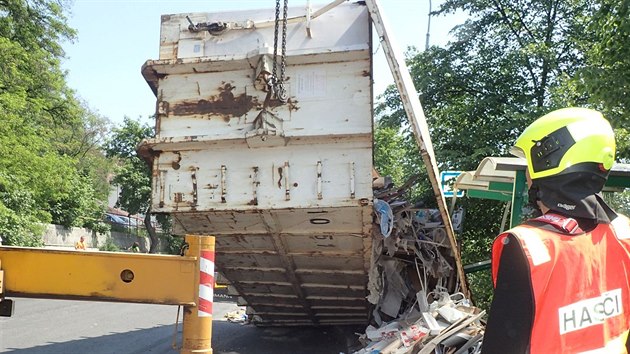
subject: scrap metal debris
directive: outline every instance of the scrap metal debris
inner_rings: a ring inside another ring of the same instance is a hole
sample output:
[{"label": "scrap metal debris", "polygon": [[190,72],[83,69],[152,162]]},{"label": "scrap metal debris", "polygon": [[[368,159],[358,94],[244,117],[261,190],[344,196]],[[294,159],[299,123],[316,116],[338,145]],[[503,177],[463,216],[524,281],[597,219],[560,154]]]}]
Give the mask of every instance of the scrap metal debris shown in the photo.
[{"label": "scrap metal debris", "polygon": [[[358,338],[364,347],[354,354],[376,354],[380,353],[403,354],[467,354],[480,353],[484,327],[484,312],[477,308],[460,292],[454,267],[456,254],[451,248],[438,210],[418,207],[403,199],[405,194],[419,180],[418,176],[411,177],[401,188],[395,188],[389,177],[382,177],[375,173],[373,186],[375,198],[374,202],[375,216],[374,238],[368,288],[368,301],[375,305],[372,315],[372,322]],[[463,210],[458,210],[453,217],[454,226],[457,230],[462,219]]]}]

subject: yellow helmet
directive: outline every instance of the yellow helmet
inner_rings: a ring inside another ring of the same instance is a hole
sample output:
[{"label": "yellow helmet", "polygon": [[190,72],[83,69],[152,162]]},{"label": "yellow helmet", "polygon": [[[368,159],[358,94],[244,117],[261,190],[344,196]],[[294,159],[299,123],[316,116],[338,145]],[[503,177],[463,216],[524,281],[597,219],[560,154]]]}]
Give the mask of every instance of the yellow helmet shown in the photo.
[{"label": "yellow helmet", "polygon": [[575,171],[571,167],[584,163],[593,163],[598,168],[600,173],[608,173],[614,163],[616,146],[615,145],[614,133],[609,123],[600,112],[591,109],[581,108],[565,108],[550,112],[529,125],[517,139],[510,152],[514,155],[525,158],[531,180]]}]

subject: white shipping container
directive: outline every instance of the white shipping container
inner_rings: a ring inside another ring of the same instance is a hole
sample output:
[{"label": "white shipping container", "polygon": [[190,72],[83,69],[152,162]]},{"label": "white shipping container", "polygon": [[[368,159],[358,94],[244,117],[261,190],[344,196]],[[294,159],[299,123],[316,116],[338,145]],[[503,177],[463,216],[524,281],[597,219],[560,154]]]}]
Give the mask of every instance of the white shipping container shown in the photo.
[{"label": "white shipping container", "polygon": [[[289,99],[284,103],[270,96],[264,80],[265,72],[273,72],[274,9],[214,14],[200,13],[162,16],[160,59],[147,61],[142,72],[157,97],[156,122],[157,137],[144,143],[140,150],[151,162],[153,171],[152,210],[173,215],[176,234],[213,235],[217,237],[217,267],[261,322],[275,324],[366,323],[368,316],[365,298],[371,246],[372,208],[372,86],[371,29],[366,7],[358,3],[344,3],[307,22],[290,20],[286,32],[286,87]],[[211,24],[231,28],[217,33],[189,30],[190,22]],[[305,16],[306,8],[290,8],[289,17]]]}]

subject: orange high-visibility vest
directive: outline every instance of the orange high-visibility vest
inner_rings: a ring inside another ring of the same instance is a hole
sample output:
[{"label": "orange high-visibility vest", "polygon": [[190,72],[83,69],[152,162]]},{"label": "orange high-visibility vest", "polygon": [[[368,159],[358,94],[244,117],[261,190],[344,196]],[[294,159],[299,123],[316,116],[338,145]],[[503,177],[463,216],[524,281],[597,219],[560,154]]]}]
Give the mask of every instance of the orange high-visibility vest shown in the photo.
[{"label": "orange high-visibility vest", "polygon": [[[630,224],[628,218],[619,215],[611,224],[599,224],[593,231],[574,234],[564,233],[551,228],[547,229],[524,224],[499,235],[493,244],[492,267],[493,283],[496,284],[501,252],[509,234],[513,235],[518,239],[528,261],[534,301],[534,317],[530,343],[530,354],[572,353],[607,354],[627,353],[626,343],[630,326]],[[556,226],[569,223],[572,219],[552,214],[536,219]]]}]

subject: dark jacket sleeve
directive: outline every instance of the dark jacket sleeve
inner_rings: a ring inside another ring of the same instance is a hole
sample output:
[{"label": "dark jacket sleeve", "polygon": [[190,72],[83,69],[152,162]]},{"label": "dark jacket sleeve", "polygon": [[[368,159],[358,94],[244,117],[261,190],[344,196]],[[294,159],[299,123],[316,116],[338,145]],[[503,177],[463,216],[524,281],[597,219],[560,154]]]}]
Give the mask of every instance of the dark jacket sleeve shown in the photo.
[{"label": "dark jacket sleeve", "polygon": [[529,353],[529,347],[535,310],[531,280],[529,273],[529,264],[519,242],[513,235],[509,235],[500,257],[495,290],[489,313],[489,317],[483,341],[482,354],[514,354]]}]

